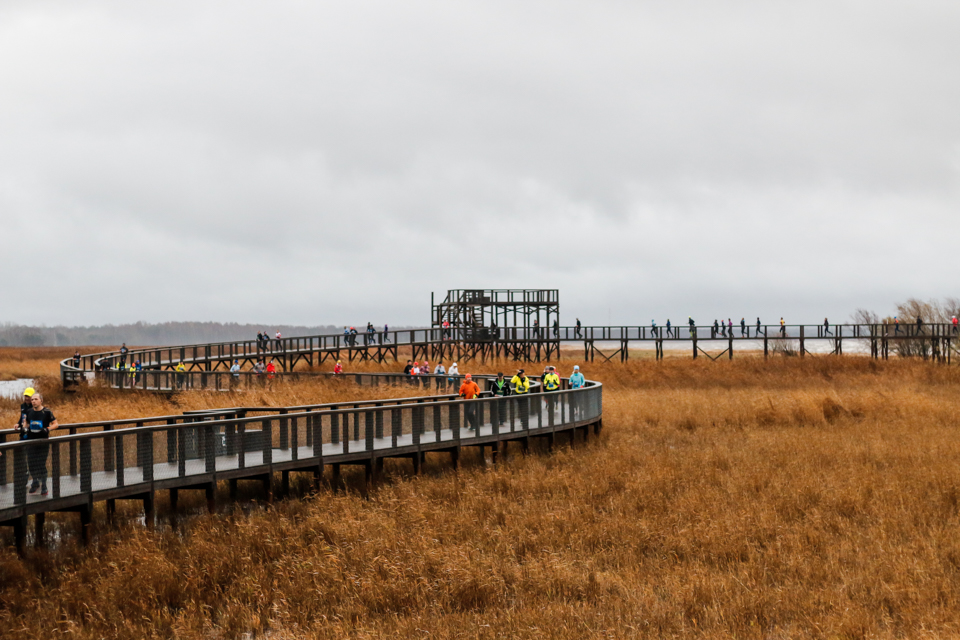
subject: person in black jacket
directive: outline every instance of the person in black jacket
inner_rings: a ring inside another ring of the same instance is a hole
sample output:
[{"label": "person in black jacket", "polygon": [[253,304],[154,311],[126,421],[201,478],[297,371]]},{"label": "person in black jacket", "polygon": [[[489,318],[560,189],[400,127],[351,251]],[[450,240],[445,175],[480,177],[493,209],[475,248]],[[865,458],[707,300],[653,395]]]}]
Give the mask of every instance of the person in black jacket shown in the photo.
[{"label": "person in black jacket", "polygon": [[46,484],[47,476],[46,461],[49,454],[49,431],[59,427],[57,420],[51,410],[43,406],[42,394],[35,392],[31,397],[31,408],[23,412],[20,426],[21,438],[25,440],[37,441],[30,445],[27,452],[29,474],[32,479],[29,494],[35,494],[39,491],[42,496],[46,496],[48,492]]},{"label": "person in black jacket", "polygon": [[[511,394],[511,387],[510,382],[505,379],[503,373],[499,372],[495,380],[489,382],[489,389],[495,397],[505,398]],[[507,412],[507,401],[501,400],[496,403],[499,425],[504,424]]]}]

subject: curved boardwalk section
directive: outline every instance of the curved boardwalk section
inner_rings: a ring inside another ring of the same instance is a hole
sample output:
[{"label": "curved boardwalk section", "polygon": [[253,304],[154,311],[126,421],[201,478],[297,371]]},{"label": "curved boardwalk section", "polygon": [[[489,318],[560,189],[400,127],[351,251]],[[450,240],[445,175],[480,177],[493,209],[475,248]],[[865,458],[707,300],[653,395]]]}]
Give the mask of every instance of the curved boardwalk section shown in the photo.
[{"label": "curved boardwalk section", "polygon": [[[447,395],[278,408],[244,407],[127,420],[62,425],[58,436],[42,441],[17,441],[0,443],[0,523],[14,527],[19,549],[24,545],[27,517],[35,514],[38,529],[43,528],[43,514],[53,511],[79,511],[85,540],[94,502],[107,500],[109,510],[117,499],[142,499],[147,523],[152,523],[155,491],[169,490],[174,506],[180,490],[204,490],[213,509],[218,481],[229,481],[232,496],[240,479],[262,482],[269,496],[273,489],[274,474],[280,472],[284,491],[291,472],[306,472],[319,481],[329,465],[336,480],[343,464],[364,466],[368,481],[377,477],[385,458],[409,458],[418,473],[427,452],[447,452],[453,465],[457,465],[462,447],[490,447],[496,456],[510,441],[518,441],[526,448],[533,437],[545,438],[551,445],[558,434],[567,434],[573,442],[579,430],[585,438],[599,432],[602,422],[602,385],[590,381],[581,389],[568,389],[565,379],[562,390],[542,394],[536,385],[529,394],[464,400]],[[35,467],[37,456],[46,457],[48,496],[28,494],[28,472]],[[389,374],[364,374],[347,376],[362,384],[387,384],[411,378]]]}]

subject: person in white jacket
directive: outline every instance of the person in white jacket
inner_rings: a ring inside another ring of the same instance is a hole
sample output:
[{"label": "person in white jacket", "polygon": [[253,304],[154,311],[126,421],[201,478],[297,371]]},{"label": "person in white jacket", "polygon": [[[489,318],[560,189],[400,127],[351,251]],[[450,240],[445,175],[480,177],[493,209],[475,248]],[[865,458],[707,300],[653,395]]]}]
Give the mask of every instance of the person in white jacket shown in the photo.
[{"label": "person in white jacket", "polygon": [[434,372],[435,375],[444,375],[447,373],[445,368],[441,360],[436,366]]}]

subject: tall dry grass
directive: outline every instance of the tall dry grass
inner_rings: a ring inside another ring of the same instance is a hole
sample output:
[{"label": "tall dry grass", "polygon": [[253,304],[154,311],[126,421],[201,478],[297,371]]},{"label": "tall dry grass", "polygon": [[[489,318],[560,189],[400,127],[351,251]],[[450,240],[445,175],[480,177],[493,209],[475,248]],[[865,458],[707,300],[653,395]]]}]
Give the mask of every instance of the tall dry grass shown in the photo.
[{"label": "tall dry grass", "polygon": [[390,464],[386,483],[366,501],[357,494],[324,492],[251,512],[196,517],[183,530],[150,532],[131,524],[101,530],[92,549],[83,550],[69,537],[55,551],[37,551],[20,561],[9,548],[0,555],[0,627],[4,637],[233,638],[249,632],[274,638],[411,637],[450,638],[613,638],[636,637],[782,638],[953,637],[960,633],[960,449],[957,430],[960,371],[916,362],[877,363],[852,357],[590,365],[586,374],[605,383],[604,432],[601,444],[511,460],[494,468],[471,456],[460,472],[443,471],[438,457],[432,474],[417,479],[397,473],[409,463]]}]

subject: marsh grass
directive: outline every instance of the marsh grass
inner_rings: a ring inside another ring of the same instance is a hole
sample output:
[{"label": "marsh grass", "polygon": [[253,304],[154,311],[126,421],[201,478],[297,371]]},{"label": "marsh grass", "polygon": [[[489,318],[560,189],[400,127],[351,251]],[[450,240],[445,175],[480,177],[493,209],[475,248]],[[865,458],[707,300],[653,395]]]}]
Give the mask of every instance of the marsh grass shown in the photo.
[{"label": "marsh grass", "polygon": [[[175,531],[163,527],[154,533],[123,519],[114,529],[100,523],[94,546],[83,550],[69,536],[52,551],[33,551],[22,561],[8,548],[0,554],[0,628],[4,637],[233,638],[249,633],[278,638],[505,638],[614,638],[637,637],[781,638],[952,637],[960,633],[960,454],[956,416],[960,407],[960,371],[915,361],[878,363],[858,357],[674,361],[584,365],[586,376],[604,381],[604,431],[600,443],[488,465],[476,458],[454,473],[437,456],[424,476],[411,477],[404,462],[389,464],[386,481],[365,500],[356,491],[311,493],[301,485],[298,498],[248,510],[195,517]],[[123,398],[103,396],[91,409],[127,411]],[[195,396],[188,403],[223,401]]]}]

